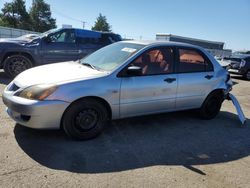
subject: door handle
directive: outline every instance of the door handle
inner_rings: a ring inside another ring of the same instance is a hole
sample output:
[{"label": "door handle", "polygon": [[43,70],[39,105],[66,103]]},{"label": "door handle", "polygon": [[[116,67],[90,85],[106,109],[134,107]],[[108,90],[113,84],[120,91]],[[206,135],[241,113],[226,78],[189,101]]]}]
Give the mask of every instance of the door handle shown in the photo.
[{"label": "door handle", "polygon": [[206,75],[205,78],[209,80],[214,77],[212,76],[214,75]]},{"label": "door handle", "polygon": [[168,83],[172,83],[172,82],[176,81],[176,78],[167,78],[163,80]]}]

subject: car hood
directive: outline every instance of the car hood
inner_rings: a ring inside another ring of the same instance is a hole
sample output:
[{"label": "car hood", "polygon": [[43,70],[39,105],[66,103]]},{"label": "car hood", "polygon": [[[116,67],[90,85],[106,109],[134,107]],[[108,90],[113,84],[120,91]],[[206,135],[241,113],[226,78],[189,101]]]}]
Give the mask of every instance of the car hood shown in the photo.
[{"label": "car hood", "polygon": [[2,38],[1,40],[0,38],[0,43],[27,43],[31,41],[27,39],[28,40],[24,39],[12,38]]},{"label": "car hood", "polygon": [[31,40],[32,39],[20,38],[3,38],[1,39],[0,40],[0,46],[2,45],[9,44],[18,45],[25,46],[23,45],[28,45],[32,44],[37,43],[41,40],[40,38],[36,38]]},{"label": "car hood", "polygon": [[19,87],[23,88],[39,84],[58,84],[71,82],[81,80],[85,80],[100,77],[108,74],[106,73],[108,72],[102,72],[80,64],[77,62],[72,62],[74,61],[70,62],[58,63],[53,64],[45,65],[29,69],[23,72],[16,77],[13,82]]}]

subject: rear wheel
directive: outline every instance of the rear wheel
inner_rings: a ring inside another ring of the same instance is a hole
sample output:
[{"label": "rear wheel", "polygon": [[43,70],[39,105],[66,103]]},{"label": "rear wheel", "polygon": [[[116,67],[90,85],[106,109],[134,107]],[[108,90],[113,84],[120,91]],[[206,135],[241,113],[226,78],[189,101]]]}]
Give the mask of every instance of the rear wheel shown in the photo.
[{"label": "rear wheel", "polygon": [[72,138],[79,140],[85,140],[90,139],[95,137],[102,132],[103,129],[108,119],[108,113],[106,108],[100,103],[99,102],[92,99],[84,99],[72,104],[66,111],[63,117],[62,121],[62,125],[64,130],[66,134]]},{"label": "rear wheel", "polygon": [[33,65],[31,61],[28,57],[21,55],[10,55],[4,62],[4,70],[8,77],[13,78],[23,71],[28,69],[32,67]]},{"label": "rear wheel", "polygon": [[201,108],[200,109],[200,114],[201,118],[206,119],[212,119],[216,117],[220,111],[223,100],[223,95],[219,92],[214,92],[209,95],[203,103]]}]

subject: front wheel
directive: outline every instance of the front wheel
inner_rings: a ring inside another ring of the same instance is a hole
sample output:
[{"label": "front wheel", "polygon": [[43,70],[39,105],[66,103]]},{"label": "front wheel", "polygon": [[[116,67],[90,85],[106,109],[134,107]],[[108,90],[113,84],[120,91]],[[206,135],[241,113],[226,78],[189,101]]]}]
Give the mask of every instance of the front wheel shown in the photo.
[{"label": "front wheel", "polygon": [[245,79],[250,80],[250,70],[248,70],[245,75],[244,74]]},{"label": "front wheel", "polygon": [[108,113],[106,108],[100,103],[92,99],[84,99],[74,103],[68,108],[64,114],[62,121],[62,126],[66,134],[70,137],[74,139],[81,140],[85,140],[90,139],[95,137],[102,132],[103,129],[108,119]]},{"label": "front wheel", "polygon": [[220,111],[223,100],[223,96],[221,94],[217,93],[211,93],[203,103],[202,106],[199,111],[200,111],[200,115],[202,119],[212,119],[216,117]]},{"label": "front wheel", "polygon": [[10,55],[4,62],[4,71],[7,75],[8,77],[13,78],[22,72],[32,67],[33,64],[32,63],[30,59],[25,56],[21,55]]}]

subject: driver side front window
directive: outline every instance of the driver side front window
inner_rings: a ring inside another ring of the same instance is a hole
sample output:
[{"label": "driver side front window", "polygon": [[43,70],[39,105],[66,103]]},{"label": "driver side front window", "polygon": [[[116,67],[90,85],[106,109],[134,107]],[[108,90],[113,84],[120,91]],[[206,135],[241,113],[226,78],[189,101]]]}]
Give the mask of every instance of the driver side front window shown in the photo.
[{"label": "driver side front window", "polygon": [[55,43],[55,42],[62,43],[75,43],[75,35],[74,31],[67,31],[63,30],[65,31],[60,31],[50,35],[49,38],[50,38],[50,42]]},{"label": "driver side front window", "polygon": [[131,65],[141,67],[142,69],[142,75],[151,75],[166,74],[173,73],[174,59],[174,53],[172,48],[166,47],[161,47],[163,48],[158,48],[150,50],[146,52],[145,52],[134,61],[131,64]]}]

